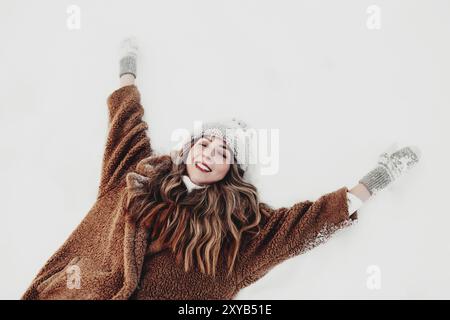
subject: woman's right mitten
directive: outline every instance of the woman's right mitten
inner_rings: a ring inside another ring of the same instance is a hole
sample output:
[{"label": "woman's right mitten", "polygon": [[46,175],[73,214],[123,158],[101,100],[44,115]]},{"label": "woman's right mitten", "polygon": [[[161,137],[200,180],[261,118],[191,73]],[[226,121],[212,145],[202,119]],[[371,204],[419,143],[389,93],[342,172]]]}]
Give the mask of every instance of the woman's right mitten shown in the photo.
[{"label": "woman's right mitten", "polygon": [[366,174],[359,182],[367,188],[371,195],[374,195],[386,187],[405,173],[418,163],[421,155],[420,149],[415,146],[407,146],[393,153],[387,152],[383,152],[379,157],[376,167]]}]

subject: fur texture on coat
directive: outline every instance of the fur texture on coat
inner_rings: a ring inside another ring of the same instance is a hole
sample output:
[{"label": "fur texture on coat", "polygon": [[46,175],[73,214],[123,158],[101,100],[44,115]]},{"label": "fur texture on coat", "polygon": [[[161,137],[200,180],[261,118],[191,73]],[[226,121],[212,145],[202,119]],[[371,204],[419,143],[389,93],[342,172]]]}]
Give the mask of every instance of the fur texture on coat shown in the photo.
[{"label": "fur texture on coat", "polygon": [[146,165],[156,165],[147,132],[148,126],[143,119],[144,110],[141,104],[140,94],[135,84],[116,89],[107,99],[109,114],[109,126],[97,199],[85,217],[62,245],[48,260],[35,277],[23,296],[24,300],[41,299],[232,299],[239,291],[262,277],[276,265],[324,242],[336,231],[352,224],[357,218],[357,211],[349,217],[346,193],[348,189],[344,187],[324,195],[315,201],[301,201],[292,206],[271,210],[271,217],[261,219],[261,230],[257,237],[250,240],[244,236],[232,275],[227,278],[225,261],[219,260],[219,267],[215,277],[206,275],[197,270],[186,272],[176,262],[171,250],[161,248],[154,250],[153,254],[145,256],[148,234],[144,227],[128,222],[118,208],[120,197],[127,188],[140,188],[145,177]]}]

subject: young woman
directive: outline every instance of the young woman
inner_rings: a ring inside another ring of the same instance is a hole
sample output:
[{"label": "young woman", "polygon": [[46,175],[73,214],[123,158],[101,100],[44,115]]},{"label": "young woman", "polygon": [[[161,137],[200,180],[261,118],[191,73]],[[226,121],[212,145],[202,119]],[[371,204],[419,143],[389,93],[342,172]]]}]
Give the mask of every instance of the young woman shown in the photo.
[{"label": "young woman", "polygon": [[140,102],[140,94],[135,84],[136,75],[137,47],[134,39],[126,39],[122,44],[122,53],[120,61],[120,87],[108,97],[109,127],[97,199],[90,211],[65,242],[40,270],[21,299],[232,299],[240,290],[264,276],[274,266],[324,242],[336,231],[352,224],[357,218],[357,210],[367,199],[385,188],[415,165],[419,159],[419,150],[413,147],[405,147],[393,153],[383,153],[374,169],[369,172],[350,190],[344,186],[313,201],[301,201],[290,207],[273,208],[259,200],[256,187],[244,179],[247,168],[246,157],[238,132],[247,129],[245,123],[235,120],[209,123],[177,152],[170,155],[158,155],[153,152],[147,133],[148,125],[143,119],[144,110]]}]

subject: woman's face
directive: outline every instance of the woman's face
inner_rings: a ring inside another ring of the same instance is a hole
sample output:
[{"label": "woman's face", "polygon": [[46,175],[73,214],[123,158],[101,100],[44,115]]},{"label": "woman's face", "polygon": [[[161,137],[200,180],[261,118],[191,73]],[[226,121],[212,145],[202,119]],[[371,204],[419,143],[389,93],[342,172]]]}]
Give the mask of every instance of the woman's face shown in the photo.
[{"label": "woman's face", "polygon": [[201,138],[193,145],[188,154],[186,166],[189,178],[197,185],[207,185],[219,181],[224,178],[230,168],[230,160],[232,155],[224,140],[218,137],[205,136]]}]

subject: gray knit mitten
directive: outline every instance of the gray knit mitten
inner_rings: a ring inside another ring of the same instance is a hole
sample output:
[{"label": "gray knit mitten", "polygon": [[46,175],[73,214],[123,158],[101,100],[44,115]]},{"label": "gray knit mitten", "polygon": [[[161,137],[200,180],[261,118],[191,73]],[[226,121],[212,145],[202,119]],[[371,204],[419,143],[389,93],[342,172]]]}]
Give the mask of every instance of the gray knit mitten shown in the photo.
[{"label": "gray knit mitten", "polygon": [[135,37],[128,37],[123,40],[120,44],[119,50],[120,64],[119,62],[120,67],[119,76],[120,77],[124,74],[132,74],[136,79],[137,73],[137,62],[138,48],[137,41]]},{"label": "gray knit mitten", "polygon": [[393,153],[387,151],[382,153],[379,157],[376,167],[365,175],[359,182],[367,188],[371,195],[375,195],[380,191],[385,188],[391,183],[396,180],[418,163],[421,153],[419,148],[414,146],[407,146]]}]

